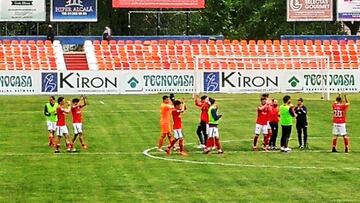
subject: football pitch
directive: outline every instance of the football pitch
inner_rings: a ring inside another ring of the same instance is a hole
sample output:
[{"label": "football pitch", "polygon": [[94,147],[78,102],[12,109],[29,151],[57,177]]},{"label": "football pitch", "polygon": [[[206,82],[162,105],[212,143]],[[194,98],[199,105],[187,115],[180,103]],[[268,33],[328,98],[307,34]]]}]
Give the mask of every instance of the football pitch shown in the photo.
[{"label": "football pitch", "polygon": [[[331,101],[320,100],[320,94],[291,94],[293,103],[301,96],[309,112],[309,150],[298,151],[297,137],[294,125],[290,142],[293,151],[289,153],[252,151],[252,140],[256,116],[256,108],[259,102],[259,94],[221,94],[209,95],[217,99],[219,113],[224,115],[219,126],[220,136],[225,154],[220,155],[216,154],[204,155],[196,148],[197,138],[195,131],[199,120],[200,110],[196,108],[190,94],[183,95],[177,94],[176,98],[186,98],[187,110],[182,116],[188,157],[182,157],[175,152],[168,156],[153,149],[157,143],[159,135],[159,108],[162,95],[144,95],[88,96],[89,104],[83,111],[85,136],[89,149],[74,153],[66,153],[62,142],[62,153],[56,154],[48,147],[46,126],[43,108],[49,97],[45,96],[0,96],[2,110],[0,116],[0,202],[197,202],[356,202],[360,202],[360,138],[358,134],[360,130],[360,96],[356,94],[349,94],[350,104],[347,127],[350,137],[350,154],[344,154],[342,137],[338,141],[338,153],[330,153],[331,148],[332,116]],[[283,94],[271,94],[270,97],[281,100]],[[73,129],[68,115],[68,127],[72,136]],[[277,144],[281,142],[279,134]],[[68,100],[73,96],[66,96]]]}]

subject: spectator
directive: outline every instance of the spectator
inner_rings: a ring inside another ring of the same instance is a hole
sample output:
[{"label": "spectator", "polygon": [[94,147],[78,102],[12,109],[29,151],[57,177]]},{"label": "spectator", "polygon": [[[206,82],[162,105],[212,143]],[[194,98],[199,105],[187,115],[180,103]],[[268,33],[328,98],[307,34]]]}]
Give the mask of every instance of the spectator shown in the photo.
[{"label": "spectator", "polygon": [[47,40],[49,40],[53,43],[55,37],[55,33],[53,29],[52,25],[48,25]]},{"label": "spectator", "polygon": [[111,38],[111,29],[107,26],[106,25],[104,32],[103,33],[103,37],[102,35],[103,39],[104,40],[105,40],[109,41]]}]

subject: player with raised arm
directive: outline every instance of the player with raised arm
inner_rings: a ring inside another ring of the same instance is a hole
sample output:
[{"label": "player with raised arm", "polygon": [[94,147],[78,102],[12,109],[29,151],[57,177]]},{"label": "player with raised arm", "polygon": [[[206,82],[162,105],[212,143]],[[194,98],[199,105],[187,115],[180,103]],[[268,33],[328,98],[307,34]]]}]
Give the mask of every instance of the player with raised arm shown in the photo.
[{"label": "player with raised arm", "polygon": [[343,136],[345,148],[345,153],[349,153],[349,137],[346,130],[346,114],[350,104],[348,99],[347,98],[345,93],[344,98],[344,103],[340,94],[339,94],[332,106],[333,112],[333,131],[332,148],[332,152],[337,152],[337,139],[339,135]]},{"label": "player with raised arm", "polygon": [[68,100],[66,108],[65,106],[65,101],[64,97],[59,97],[58,99],[58,103],[59,105],[57,109],[57,116],[58,120],[56,126],[56,133],[58,137],[57,143],[56,146],[55,153],[59,153],[60,151],[60,145],[61,139],[64,135],[65,138],[66,146],[68,152],[70,152],[72,148],[72,145],[66,124],[66,114],[68,114],[70,112],[71,108],[71,102],[69,101]]},{"label": "player with raised arm", "polygon": [[263,96],[260,100],[261,102],[259,106],[257,108],[257,117],[255,130],[255,134],[253,142],[253,150],[256,151],[257,149],[257,143],[260,133],[262,133],[264,138],[263,142],[264,144],[264,150],[267,151],[268,149],[269,142],[268,129],[268,122],[269,104],[267,104],[267,99],[264,97]]},{"label": "player with raised arm", "polygon": [[220,143],[218,126],[220,118],[222,117],[222,115],[218,115],[218,107],[215,103],[215,99],[211,98],[209,98],[210,105],[208,113],[209,119],[209,131],[207,143],[204,153],[208,153],[212,150],[212,146],[215,145],[216,149],[217,149],[219,154],[223,154],[223,150]]},{"label": "player with raised arm", "polygon": [[56,128],[57,116],[56,111],[58,107],[58,104],[57,104],[54,96],[50,96],[49,101],[49,102],[45,104],[44,111],[44,115],[46,116],[47,124],[47,128],[49,133],[48,137],[49,141],[49,144],[47,144],[51,147],[55,147],[56,143],[55,142],[55,134]]},{"label": "player with raised arm", "polygon": [[201,109],[200,122],[199,124],[196,132],[200,143],[198,148],[204,149],[205,148],[208,136],[208,126],[209,120],[208,111],[210,106],[209,102],[209,98],[205,95],[203,96],[199,99],[198,95],[196,95],[195,100],[195,105]]},{"label": "player with raised arm", "polygon": [[169,141],[170,144],[172,139],[171,130],[171,115],[174,108],[175,107],[171,104],[171,100],[168,98],[170,97],[166,95],[162,97],[162,101],[163,100],[160,107],[160,122],[161,134],[158,143],[158,151],[162,152],[163,151],[162,148],[164,140],[167,137]]},{"label": "player with raised arm", "polygon": [[[72,111],[72,118],[74,130],[74,136],[72,140],[72,142],[74,145],[77,138],[78,136],[80,141],[81,146],[83,149],[87,149],[89,147],[85,144],[83,134],[82,114],[82,108],[86,106],[87,104],[86,97],[81,96],[80,99],[76,98],[75,97],[72,101],[71,113]],[[73,152],[74,151],[77,149],[73,148]]]},{"label": "player with raised arm", "polygon": [[179,142],[180,152],[181,155],[185,156],[188,154],[185,152],[184,145],[184,141],[182,129],[182,122],[181,115],[186,109],[185,103],[178,100],[176,100],[173,102],[174,108],[172,112],[173,123],[173,127],[174,137],[176,139],[171,140],[170,144],[166,150],[166,152],[169,156],[173,147],[174,147],[175,143]]}]

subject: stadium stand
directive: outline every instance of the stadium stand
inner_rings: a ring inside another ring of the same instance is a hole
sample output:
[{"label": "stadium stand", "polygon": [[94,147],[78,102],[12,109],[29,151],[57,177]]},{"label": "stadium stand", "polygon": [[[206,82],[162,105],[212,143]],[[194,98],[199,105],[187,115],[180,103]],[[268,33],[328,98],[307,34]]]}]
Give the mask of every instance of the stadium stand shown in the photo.
[{"label": "stadium stand", "polygon": [[38,41],[32,40],[27,41],[23,40],[4,40],[0,42],[0,70],[57,70],[58,64],[57,65],[56,55],[54,50],[56,46],[61,46],[59,42],[57,42],[59,45],[53,44],[49,41],[37,40]]},{"label": "stadium stand", "polygon": [[[209,56],[224,56],[261,57],[329,57],[330,63],[330,69],[359,69],[360,40],[356,41],[352,40],[345,41],[329,40],[322,41],[318,40],[257,40],[208,40],[150,40],[146,41],[134,40],[102,41],[96,40],[91,43],[87,41],[88,50],[94,50],[95,54],[96,60],[90,60],[94,69],[95,63],[99,70],[156,70],[161,69],[184,70],[190,70],[194,69],[194,56],[198,55]],[[272,61],[269,59],[247,59],[249,60],[206,61],[199,66],[200,69],[301,69],[315,69],[324,68],[322,63],[311,60],[302,59],[300,60],[280,60]]]}]

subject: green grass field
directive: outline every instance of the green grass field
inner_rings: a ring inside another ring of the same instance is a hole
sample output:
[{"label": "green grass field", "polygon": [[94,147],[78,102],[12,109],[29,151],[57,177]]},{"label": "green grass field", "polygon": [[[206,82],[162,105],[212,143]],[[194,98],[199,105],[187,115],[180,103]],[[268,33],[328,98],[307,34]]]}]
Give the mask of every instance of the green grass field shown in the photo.
[{"label": "green grass field", "polygon": [[[360,139],[357,134],[360,130],[360,96],[354,94],[349,96],[352,104],[348,114],[348,130],[350,134],[351,150],[349,154],[343,153],[343,141],[339,138],[337,154],[330,153],[331,143],[332,117],[331,101],[322,101],[319,94],[302,95],[309,110],[309,140],[310,150],[306,151],[295,150],[290,153],[273,152],[269,153],[251,151],[251,141],[255,124],[256,108],[259,102],[259,95],[251,94],[238,95],[212,95],[218,100],[219,110],[224,116],[219,128],[225,154],[202,155],[195,147],[197,140],[195,133],[200,112],[194,105],[190,95],[176,95],[187,99],[188,110],[183,116],[186,145],[189,157],[182,157],[175,153],[169,157],[153,150],[148,153],[156,158],[176,159],[184,162],[155,159],[145,156],[142,152],[156,145],[159,134],[159,105],[161,101],[161,95],[134,96],[89,96],[89,104],[84,111],[86,140],[89,145],[89,150],[78,153],[67,153],[55,154],[47,145],[47,134],[43,109],[47,96],[0,97],[2,110],[0,116],[0,202],[197,202],[360,202]],[[297,148],[297,137],[293,128],[291,147]],[[280,99],[283,95],[275,94],[270,96]],[[72,125],[68,124],[69,130],[73,132]],[[291,95],[295,99],[301,95]]]}]

